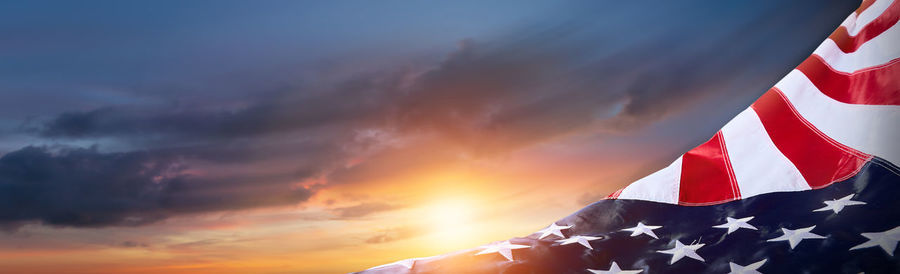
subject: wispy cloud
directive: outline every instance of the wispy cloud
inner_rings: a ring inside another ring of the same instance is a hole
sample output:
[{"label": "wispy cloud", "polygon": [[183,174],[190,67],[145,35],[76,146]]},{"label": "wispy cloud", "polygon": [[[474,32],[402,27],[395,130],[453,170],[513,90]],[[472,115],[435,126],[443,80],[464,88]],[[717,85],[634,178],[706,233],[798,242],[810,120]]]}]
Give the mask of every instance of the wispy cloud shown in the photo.
[{"label": "wispy cloud", "polygon": [[334,208],[332,211],[336,214],[338,218],[346,219],[364,217],[373,214],[377,213],[397,209],[402,207],[386,203],[378,202],[365,202],[367,203],[362,203],[352,206]]},{"label": "wispy cloud", "polygon": [[409,238],[420,235],[423,233],[422,229],[416,227],[408,226],[406,227],[400,227],[388,229],[381,231],[377,234],[365,240],[365,243],[372,244],[378,244],[401,240]]}]

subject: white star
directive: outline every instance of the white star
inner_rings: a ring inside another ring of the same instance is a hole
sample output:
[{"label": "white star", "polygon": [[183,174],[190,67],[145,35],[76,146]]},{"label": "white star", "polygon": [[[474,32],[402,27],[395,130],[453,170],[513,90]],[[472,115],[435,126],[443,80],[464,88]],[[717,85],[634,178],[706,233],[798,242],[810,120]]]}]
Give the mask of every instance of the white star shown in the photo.
[{"label": "white star", "polygon": [[744,228],[748,229],[757,230],[757,228],[747,223],[755,217],[751,216],[744,218],[738,219],[727,217],[726,218],[727,223],[719,225],[713,226],[715,228],[727,228],[727,235],[739,229],[740,228]]},{"label": "white star", "polygon": [[498,253],[500,254],[510,261],[514,261],[511,250],[514,249],[528,248],[531,246],[515,244],[511,244],[509,240],[506,241],[500,242],[482,246],[483,250],[475,254],[476,255],[486,254],[491,253]]},{"label": "white star", "polygon": [[828,201],[823,202],[827,205],[822,208],[813,211],[824,211],[833,210],[835,214],[839,213],[844,207],[854,205],[863,205],[867,203],[863,202],[850,200],[855,194],[851,194],[839,199]]},{"label": "white star", "polygon": [[877,246],[879,246],[886,252],[891,256],[893,256],[894,251],[900,238],[900,226],[891,229],[883,232],[879,232],[861,233],[861,235],[869,239],[868,241],[853,247],[849,250],[853,250]]},{"label": "white star", "polygon": [[669,264],[673,264],[682,258],[686,256],[690,258],[704,262],[706,261],[695,252],[706,244],[696,244],[686,245],[682,244],[679,240],[676,240],[674,248],[668,250],[658,251],[656,252],[668,254],[674,255],[673,256]]},{"label": "white star", "polygon": [[811,225],[811,227],[803,228],[792,230],[786,228],[782,228],[784,235],[779,237],[767,240],[768,242],[779,241],[788,241],[791,249],[798,245],[802,240],[807,239],[822,239],[826,237],[810,232],[816,227]]},{"label": "white star", "polygon": [[565,237],[561,231],[561,230],[566,229],[568,229],[572,227],[571,225],[564,226],[560,226],[555,223],[552,224],[546,228],[539,231],[536,233],[542,233],[540,237],[538,238],[539,240],[544,238],[552,234],[560,237],[563,238]]},{"label": "white star", "polygon": [[406,259],[393,263],[395,264],[403,266],[407,268],[408,269],[412,269],[413,266],[415,262],[415,259]]},{"label": "white star", "polygon": [[623,229],[623,231],[630,231],[632,232],[630,236],[634,237],[639,235],[641,234],[645,234],[655,239],[659,239],[658,238],[652,230],[655,229],[661,228],[663,226],[649,226],[645,225],[641,222],[640,221],[636,227]]},{"label": "white star", "polygon": [[767,259],[763,259],[763,260],[756,262],[746,266],[742,266],[734,263],[729,261],[730,272],[727,274],[762,274],[757,269],[766,263]]},{"label": "white star", "polygon": [[561,243],[561,245],[566,245],[574,243],[578,243],[592,250],[593,250],[592,246],[590,245],[589,241],[597,240],[598,239],[602,239],[602,237],[597,237],[587,236],[578,235],[565,239],[555,241]]},{"label": "white star", "polygon": [[588,269],[589,272],[596,274],[635,274],[640,273],[644,270],[623,270],[618,266],[616,262],[613,261],[609,270],[603,271],[605,270],[596,270]]},{"label": "white star", "polygon": [[381,268],[390,266],[395,265],[399,265],[404,267],[407,269],[412,269],[413,265],[414,265],[415,261],[422,260],[433,258],[438,256],[432,256],[430,257],[412,258],[398,261],[391,263],[378,266],[370,268],[371,269]]}]

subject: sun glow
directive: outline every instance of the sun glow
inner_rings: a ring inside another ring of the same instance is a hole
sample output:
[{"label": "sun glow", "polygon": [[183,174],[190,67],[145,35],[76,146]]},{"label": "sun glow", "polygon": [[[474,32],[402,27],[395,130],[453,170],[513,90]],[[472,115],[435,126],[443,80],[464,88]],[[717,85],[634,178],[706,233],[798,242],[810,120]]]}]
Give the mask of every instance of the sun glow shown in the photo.
[{"label": "sun glow", "polygon": [[474,230],[473,223],[475,211],[470,201],[458,199],[452,200],[442,200],[434,203],[429,206],[426,214],[428,214],[427,218],[430,222],[431,236],[445,247],[457,247],[460,243],[472,238]]}]

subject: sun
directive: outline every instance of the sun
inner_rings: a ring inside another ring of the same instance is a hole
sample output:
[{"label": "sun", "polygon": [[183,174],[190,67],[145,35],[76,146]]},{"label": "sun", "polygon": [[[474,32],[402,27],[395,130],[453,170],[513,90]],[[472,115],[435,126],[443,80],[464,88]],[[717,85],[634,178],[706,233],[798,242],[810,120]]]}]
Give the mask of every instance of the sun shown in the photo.
[{"label": "sun", "polygon": [[474,230],[473,225],[475,210],[471,202],[461,199],[446,199],[430,204],[426,212],[430,227],[432,237],[444,246],[456,246],[463,242],[466,242],[473,237]]}]

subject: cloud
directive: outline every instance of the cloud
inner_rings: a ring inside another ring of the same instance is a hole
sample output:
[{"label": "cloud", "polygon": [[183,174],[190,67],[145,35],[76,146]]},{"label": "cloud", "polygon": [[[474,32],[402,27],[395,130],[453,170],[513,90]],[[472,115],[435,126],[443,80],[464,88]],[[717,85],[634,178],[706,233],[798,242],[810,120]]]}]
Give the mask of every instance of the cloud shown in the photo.
[{"label": "cloud", "polygon": [[[0,161],[0,228],[32,221],[61,226],[142,225],[178,215],[300,204],[320,189],[340,184],[361,184],[430,166],[450,166],[473,158],[494,157],[570,135],[603,132],[633,132],[687,109],[712,96],[748,104],[812,49],[832,27],[815,20],[828,21],[827,16],[782,11],[775,16],[736,20],[718,20],[737,14],[731,6],[705,10],[650,9],[619,3],[614,16],[597,16],[596,10],[566,14],[565,19],[492,36],[461,40],[455,49],[421,58],[400,56],[373,69],[355,60],[329,60],[332,67],[312,72],[308,70],[268,71],[173,88],[203,99],[180,102],[170,91],[146,92],[141,99],[89,108],[76,107],[26,121],[19,133],[32,134],[35,143],[98,144],[111,150],[67,148],[58,150],[31,145],[5,154]],[[364,203],[333,210],[338,218],[357,218],[397,207],[389,204]],[[644,17],[669,16],[671,24],[662,26],[659,20],[627,19],[629,29],[616,24],[618,13]],[[226,86],[230,96],[213,96]],[[704,18],[702,23],[684,18]]]},{"label": "cloud", "polygon": [[[437,60],[397,60],[402,66],[387,64],[379,68],[321,78],[328,80],[313,81],[218,106],[209,102],[163,105],[113,105],[87,110],[65,112],[26,127],[32,132],[44,138],[87,140],[101,138],[122,139],[145,146],[148,140],[158,144],[211,144],[241,140],[259,140],[293,134],[342,144],[348,141],[337,137],[372,128],[404,135],[429,135],[476,154],[502,153],[597,125],[616,131],[636,130],[690,106],[705,96],[731,93],[747,101],[763,91],[786,69],[757,71],[748,79],[749,71],[760,67],[789,68],[794,60],[776,57],[795,54],[777,52],[751,66],[746,64],[748,57],[773,48],[771,41],[757,38],[767,30],[756,25],[787,18],[761,18],[732,27],[741,31],[724,33],[711,26],[689,26],[710,31],[694,33],[678,32],[610,39],[608,25],[592,25],[576,20],[527,29],[487,39],[468,39],[460,41],[458,48]],[[781,47],[800,49],[812,47],[812,43],[784,43]],[[343,66],[355,67],[353,60],[345,60]],[[676,21],[672,28],[683,27],[684,22]],[[752,89],[755,93],[735,93]],[[239,82],[231,86],[248,86]]]},{"label": "cloud", "polygon": [[141,248],[145,248],[149,247],[149,244],[141,242],[133,241],[129,241],[131,240],[127,241],[123,241],[123,242],[117,244],[117,246],[129,248],[136,248],[140,247]]},{"label": "cloud", "polygon": [[35,221],[54,226],[96,227],[117,225],[128,226],[147,224],[179,214],[242,209],[267,206],[290,205],[307,200],[314,193],[306,188],[294,187],[291,176],[248,176],[226,179],[208,178],[204,176],[187,174],[180,160],[169,156],[139,151],[132,152],[102,153],[94,149],[73,148],[51,149],[44,147],[27,147],[0,157],[0,223],[12,224]]},{"label": "cloud", "polygon": [[[273,96],[248,100],[235,107],[210,108],[197,106],[109,106],[91,110],[66,112],[38,124],[31,124],[26,127],[39,136],[52,139],[88,140],[102,138],[113,138],[141,146],[153,145],[196,144],[213,147],[241,140],[259,142],[280,136],[301,135],[313,142],[340,144],[353,143],[345,137],[361,130],[374,129],[395,134],[400,137],[426,135],[446,142],[474,154],[501,153],[577,131],[598,122],[620,125],[629,124],[628,131],[645,125],[709,92],[731,78],[721,72],[690,80],[685,75],[708,73],[701,68],[687,69],[689,57],[657,59],[655,65],[637,63],[611,72],[603,63],[626,63],[635,61],[610,59],[582,60],[580,56],[589,55],[589,50],[572,46],[570,42],[543,34],[519,39],[515,43],[462,41],[457,49],[437,63],[405,68],[390,68],[346,76],[339,82],[305,86],[280,92]],[[655,48],[639,48],[623,55],[651,51]]]},{"label": "cloud", "polygon": [[376,213],[393,210],[401,207],[399,206],[385,203],[377,202],[368,202],[366,203],[361,203],[353,206],[336,208],[332,210],[339,218],[344,219],[349,219],[363,217]]},{"label": "cloud", "polygon": [[365,243],[372,244],[377,244],[390,242],[400,240],[411,238],[422,234],[423,232],[422,228],[408,226],[406,227],[400,227],[388,229],[379,232],[378,234],[368,238],[365,241]]}]

